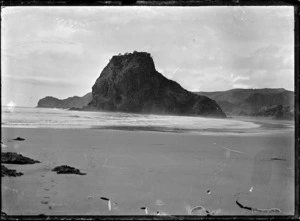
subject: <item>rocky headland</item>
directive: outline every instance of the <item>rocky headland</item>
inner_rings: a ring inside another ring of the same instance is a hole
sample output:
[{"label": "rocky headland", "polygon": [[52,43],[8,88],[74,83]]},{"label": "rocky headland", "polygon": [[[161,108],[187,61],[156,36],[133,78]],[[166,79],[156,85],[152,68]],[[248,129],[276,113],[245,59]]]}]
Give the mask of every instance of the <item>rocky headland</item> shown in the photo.
[{"label": "rocky headland", "polygon": [[48,96],[39,100],[38,103],[37,107],[48,108],[60,108],[64,109],[71,108],[75,108],[79,109],[87,105],[91,101],[92,97],[92,96],[91,92],[81,97],[77,96],[70,97],[65,99],[60,99],[50,96]]},{"label": "rocky headland", "polygon": [[149,53],[143,52],[134,52],[113,56],[96,81],[92,88],[92,100],[85,109],[92,109],[110,111],[114,111],[140,113],[170,114],[175,115],[197,115],[215,117],[226,117],[226,115],[215,101],[205,96],[197,95],[181,87],[177,82],[170,80],[165,77],[155,69],[154,61]]}]

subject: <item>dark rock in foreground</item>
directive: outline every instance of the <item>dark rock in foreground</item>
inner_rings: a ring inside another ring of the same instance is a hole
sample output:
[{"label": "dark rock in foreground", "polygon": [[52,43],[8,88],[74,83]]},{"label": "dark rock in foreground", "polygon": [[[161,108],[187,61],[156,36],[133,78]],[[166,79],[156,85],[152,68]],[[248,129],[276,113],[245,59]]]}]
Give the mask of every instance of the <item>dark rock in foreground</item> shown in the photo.
[{"label": "dark rock in foreground", "polygon": [[1,153],[1,163],[10,164],[31,164],[40,163],[40,162],[24,156],[23,155],[12,152],[8,152],[4,153]]},{"label": "dark rock in foreground", "polygon": [[8,177],[13,177],[22,176],[23,174],[24,173],[18,172],[16,172],[16,170],[6,168],[4,165],[1,165],[1,177],[10,176]]},{"label": "dark rock in foreground", "polygon": [[63,166],[58,166],[51,170],[58,173],[56,174],[73,174],[82,175],[86,175],[86,173],[84,173],[80,172],[80,170],[73,167],[72,167],[65,165],[61,165]]},{"label": "dark rock in foreground", "polygon": [[50,108],[65,108],[63,109],[70,108],[77,108],[79,109],[87,105],[92,100],[92,96],[91,92],[81,97],[77,96],[70,97],[65,99],[59,99],[54,97],[48,96],[39,100],[38,103],[37,107]]},{"label": "dark rock in foreground", "polygon": [[19,137],[16,138],[12,140],[19,141],[24,141],[26,139]]},{"label": "dark rock in foreground", "polygon": [[85,109],[94,108],[98,110],[115,111],[139,113],[152,113],[161,114],[184,115],[196,115],[216,117],[227,117],[216,102],[204,96],[197,95],[184,89],[176,82],[168,79],[160,73],[156,71],[153,60],[150,54],[145,52],[134,52],[129,54],[114,56],[112,58],[92,87],[92,100]]}]

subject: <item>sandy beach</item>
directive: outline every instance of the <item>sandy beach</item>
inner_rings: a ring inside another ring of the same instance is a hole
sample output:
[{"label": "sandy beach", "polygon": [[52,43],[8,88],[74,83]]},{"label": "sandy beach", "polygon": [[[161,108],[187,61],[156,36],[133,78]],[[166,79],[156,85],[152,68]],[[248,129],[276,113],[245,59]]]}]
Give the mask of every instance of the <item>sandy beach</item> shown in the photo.
[{"label": "sandy beach", "polygon": [[[236,200],[246,206],[260,209],[278,208],[281,212],[272,215],[290,215],[294,213],[294,134],[289,132],[277,134],[273,133],[251,134],[246,136],[234,135],[204,135],[184,133],[175,133],[148,131],[126,131],[114,130],[80,129],[2,128],[2,140],[8,147],[2,148],[3,152],[16,152],[42,162],[34,165],[5,165],[10,169],[14,169],[25,174],[20,177],[2,177],[2,210],[9,215],[36,215],[40,214],[53,215],[141,215],[145,214],[141,207],[148,207],[150,214],[158,211],[176,215],[188,215],[187,209],[200,205],[211,211],[215,211],[217,215],[269,215],[271,214],[252,211],[241,208],[236,204]],[[88,174],[83,176],[69,174],[57,174],[51,171],[54,167],[65,164],[77,168]],[[16,136],[25,137],[25,141],[6,142]],[[112,208],[110,212],[107,203],[99,198],[106,197],[112,201]]]}]

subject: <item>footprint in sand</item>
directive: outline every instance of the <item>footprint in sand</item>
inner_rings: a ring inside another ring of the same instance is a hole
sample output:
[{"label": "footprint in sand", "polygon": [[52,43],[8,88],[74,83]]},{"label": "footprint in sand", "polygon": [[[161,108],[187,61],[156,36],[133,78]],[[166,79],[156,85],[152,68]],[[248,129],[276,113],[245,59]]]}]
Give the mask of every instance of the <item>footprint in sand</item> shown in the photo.
[{"label": "footprint in sand", "polygon": [[42,200],[41,203],[44,204],[48,204],[50,202],[48,201]]},{"label": "footprint in sand", "polygon": [[91,168],[95,168],[96,167],[96,163],[94,157],[89,156],[88,158],[87,156],[88,160],[88,166]]},{"label": "footprint in sand", "polygon": [[157,201],[156,199],[156,205],[159,206],[163,206],[164,204],[164,202],[163,201],[158,199]]}]

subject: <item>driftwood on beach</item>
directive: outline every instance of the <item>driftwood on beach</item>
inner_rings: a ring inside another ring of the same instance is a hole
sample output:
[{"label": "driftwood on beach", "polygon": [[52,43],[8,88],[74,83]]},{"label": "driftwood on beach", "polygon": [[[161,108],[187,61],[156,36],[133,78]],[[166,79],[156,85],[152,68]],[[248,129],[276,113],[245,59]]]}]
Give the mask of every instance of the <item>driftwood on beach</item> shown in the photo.
[{"label": "driftwood on beach", "polygon": [[274,157],[269,160],[273,161],[287,161],[285,160],[287,159]]},{"label": "driftwood on beach", "polygon": [[258,208],[254,208],[242,205],[239,201],[238,203],[238,200],[236,200],[236,204],[241,208],[252,211],[257,212],[267,212],[265,213],[277,212],[275,213],[281,212],[281,210],[277,208],[263,209]]},{"label": "driftwood on beach", "polygon": [[18,154],[14,152],[4,152],[6,153],[1,153],[1,163],[10,164],[31,164],[40,163],[40,161],[34,160],[30,158],[24,156],[20,154]]}]

